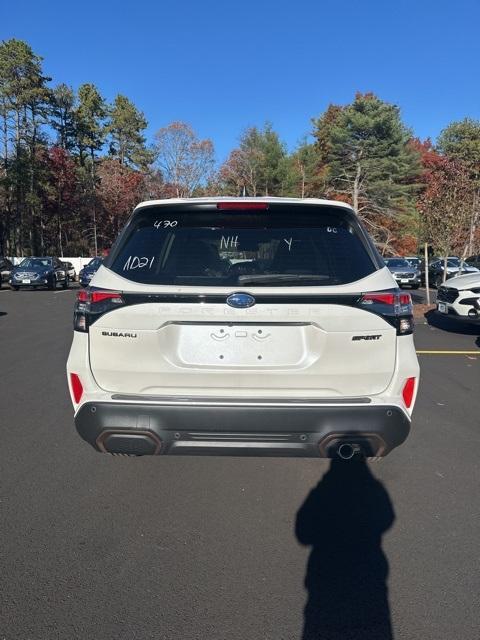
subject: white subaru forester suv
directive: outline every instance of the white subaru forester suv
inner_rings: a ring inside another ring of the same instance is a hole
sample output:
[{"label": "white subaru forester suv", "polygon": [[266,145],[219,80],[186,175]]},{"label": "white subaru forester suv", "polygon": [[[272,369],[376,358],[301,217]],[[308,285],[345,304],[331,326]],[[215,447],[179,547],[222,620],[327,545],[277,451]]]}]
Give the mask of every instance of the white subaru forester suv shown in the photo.
[{"label": "white subaru forester suv", "polygon": [[79,292],[74,314],[74,337],[66,369],[78,433],[99,451],[117,454],[191,454],[325,457],[384,456],[407,438],[418,386],[419,368],[413,341],[413,321],[410,295],[400,290],[351,207],[338,201],[267,198],[179,199],[143,202],[138,206],[87,289]]},{"label": "white subaru forester suv", "polygon": [[449,279],[442,285],[438,289],[436,303],[436,309],[441,314],[445,314],[454,319],[467,322],[480,323],[480,273],[474,273],[457,276]]}]

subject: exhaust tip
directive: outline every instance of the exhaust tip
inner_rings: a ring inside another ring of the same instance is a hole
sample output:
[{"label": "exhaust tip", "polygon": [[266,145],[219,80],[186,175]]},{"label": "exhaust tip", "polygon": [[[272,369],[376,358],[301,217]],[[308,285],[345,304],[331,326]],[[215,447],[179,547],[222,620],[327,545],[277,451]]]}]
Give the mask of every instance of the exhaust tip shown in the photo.
[{"label": "exhaust tip", "polygon": [[140,433],[133,433],[125,431],[123,432],[106,432],[97,442],[100,451],[111,454],[135,456],[151,455],[155,455],[159,453],[161,448],[161,441],[153,434],[148,432]]},{"label": "exhaust tip", "polygon": [[360,446],[348,443],[342,443],[337,450],[337,455],[343,460],[349,460],[353,458],[357,452],[360,452]]}]

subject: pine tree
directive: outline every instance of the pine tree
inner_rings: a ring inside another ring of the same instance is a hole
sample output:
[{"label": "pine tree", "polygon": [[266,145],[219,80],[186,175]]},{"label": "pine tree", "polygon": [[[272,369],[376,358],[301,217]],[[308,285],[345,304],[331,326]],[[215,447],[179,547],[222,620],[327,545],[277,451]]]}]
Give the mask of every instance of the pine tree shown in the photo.
[{"label": "pine tree", "polygon": [[85,199],[91,211],[92,223],[92,235],[95,255],[98,254],[97,206],[96,197],[96,155],[104,146],[106,134],[105,120],[107,113],[106,103],[94,84],[82,84],[78,91],[78,105],[75,111],[75,117],[77,132],[77,140],[80,163],[84,173],[83,180],[86,187]]},{"label": "pine tree", "polygon": [[78,145],[75,113],[76,99],[73,89],[66,84],[62,83],[54,88],[52,94],[51,124],[52,128],[57,132],[57,144],[64,150],[70,151]]},{"label": "pine tree", "polygon": [[3,236],[8,229],[14,251],[23,251],[27,245],[33,253],[43,248],[43,224],[38,192],[41,169],[39,165],[40,149],[46,140],[41,128],[47,121],[51,104],[51,93],[47,85],[50,79],[43,74],[41,57],[35,54],[29,45],[21,40],[11,39],[0,43],[0,102],[2,106],[4,166],[9,178],[4,181],[8,218],[1,226]]},{"label": "pine tree", "polygon": [[266,123],[262,130],[255,127],[250,127],[244,131],[240,139],[239,147],[231,152],[229,157],[220,169],[219,174],[220,179],[223,184],[223,191],[236,195],[244,189],[251,196],[266,195],[283,195],[287,187],[288,169],[288,160],[285,147],[278,135],[272,128],[271,123]]},{"label": "pine tree", "polygon": [[466,118],[464,120],[451,123],[441,132],[437,141],[437,147],[440,152],[453,159],[460,160],[463,164],[470,169],[475,179],[480,181],[480,121]]},{"label": "pine tree", "polygon": [[146,148],[146,140],[142,132],[147,128],[147,122],[144,116],[127,97],[118,94],[110,111],[110,119],[107,127],[107,131],[110,137],[110,154],[118,159],[121,165],[128,165],[135,168],[146,169],[153,160],[153,153]]},{"label": "pine tree", "polygon": [[332,190],[340,194],[347,194],[356,210],[361,213],[372,214],[378,213],[389,214],[410,208],[413,202],[414,180],[419,172],[419,164],[418,155],[408,143],[412,135],[401,121],[399,108],[381,100],[372,94],[357,94],[354,102],[343,108],[331,107],[323,117],[314,122],[316,128],[314,134],[318,143],[320,162],[328,166],[328,179]]},{"label": "pine tree", "polygon": [[96,153],[101,150],[105,142],[106,131],[105,124],[105,120],[107,113],[107,108],[104,100],[95,85],[87,83],[80,86],[78,92],[78,105],[75,111],[75,119],[77,131],[77,142],[81,165],[84,166],[87,155],[94,162]]}]

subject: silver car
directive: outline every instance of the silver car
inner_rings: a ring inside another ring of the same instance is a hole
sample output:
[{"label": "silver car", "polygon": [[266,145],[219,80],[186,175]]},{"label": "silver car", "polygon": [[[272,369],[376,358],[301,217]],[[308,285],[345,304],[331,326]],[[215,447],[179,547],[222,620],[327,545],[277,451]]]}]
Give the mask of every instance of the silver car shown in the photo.
[{"label": "silver car", "polygon": [[385,259],[385,264],[391,272],[397,283],[401,287],[409,286],[414,289],[418,289],[421,284],[421,270],[411,265],[405,258],[399,257],[394,257]]}]

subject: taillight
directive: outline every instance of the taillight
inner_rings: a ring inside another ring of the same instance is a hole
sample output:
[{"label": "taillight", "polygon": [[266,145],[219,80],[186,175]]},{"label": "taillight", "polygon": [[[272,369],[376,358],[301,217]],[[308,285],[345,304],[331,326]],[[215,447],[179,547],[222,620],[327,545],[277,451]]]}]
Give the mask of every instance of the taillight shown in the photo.
[{"label": "taillight", "polygon": [[397,335],[407,335],[413,333],[413,308],[410,294],[396,290],[389,290],[387,291],[372,292],[364,293],[361,297],[359,303],[361,307],[383,317],[388,322],[397,329]]},{"label": "taillight", "polygon": [[378,292],[380,293],[367,293],[362,296],[361,302],[364,304],[371,304],[375,303],[391,305],[395,304],[395,293],[384,293]]},{"label": "taillight", "polygon": [[415,383],[416,379],[412,377],[407,379],[404,385],[402,392],[403,399],[405,404],[407,408],[410,408],[412,404],[415,390]]},{"label": "taillight", "polygon": [[100,302],[106,300],[111,300],[118,303],[124,303],[120,293],[112,291],[91,290],[85,289],[78,292],[77,297],[77,302],[90,303],[95,303]]},{"label": "taillight", "polygon": [[123,304],[123,300],[121,296],[118,292],[96,291],[92,291],[90,295],[90,301],[93,303],[103,302],[101,301],[109,300],[113,303],[119,304]]},{"label": "taillight", "polygon": [[79,291],[77,295],[77,300],[74,312],[74,329],[81,332],[88,332],[89,326],[104,314],[124,304],[124,300],[119,292],[98,290],[94,289],[87,289]]},{"label": "taillight", "polygon": [[361,302],[365,304],[372,303],[377,303],[391,305],[399,304],[400,305],[412,305],[411,295],[407,293],[389,292],[384,293],[382,292],[375,292],[373,293],[367,293],[363,294]]},{"label": "taillight", "polygon": [[233,201],[231,202],[221,202],[217,203],[217,209],[220,210],[268,210],[268,202],[251,202]]},{"label": "taillight", "polygon": [[80,403],[83,393],[83,386],[78,375],[74,373],[70,373],[70,380],[73,397],[76,404]]}]

